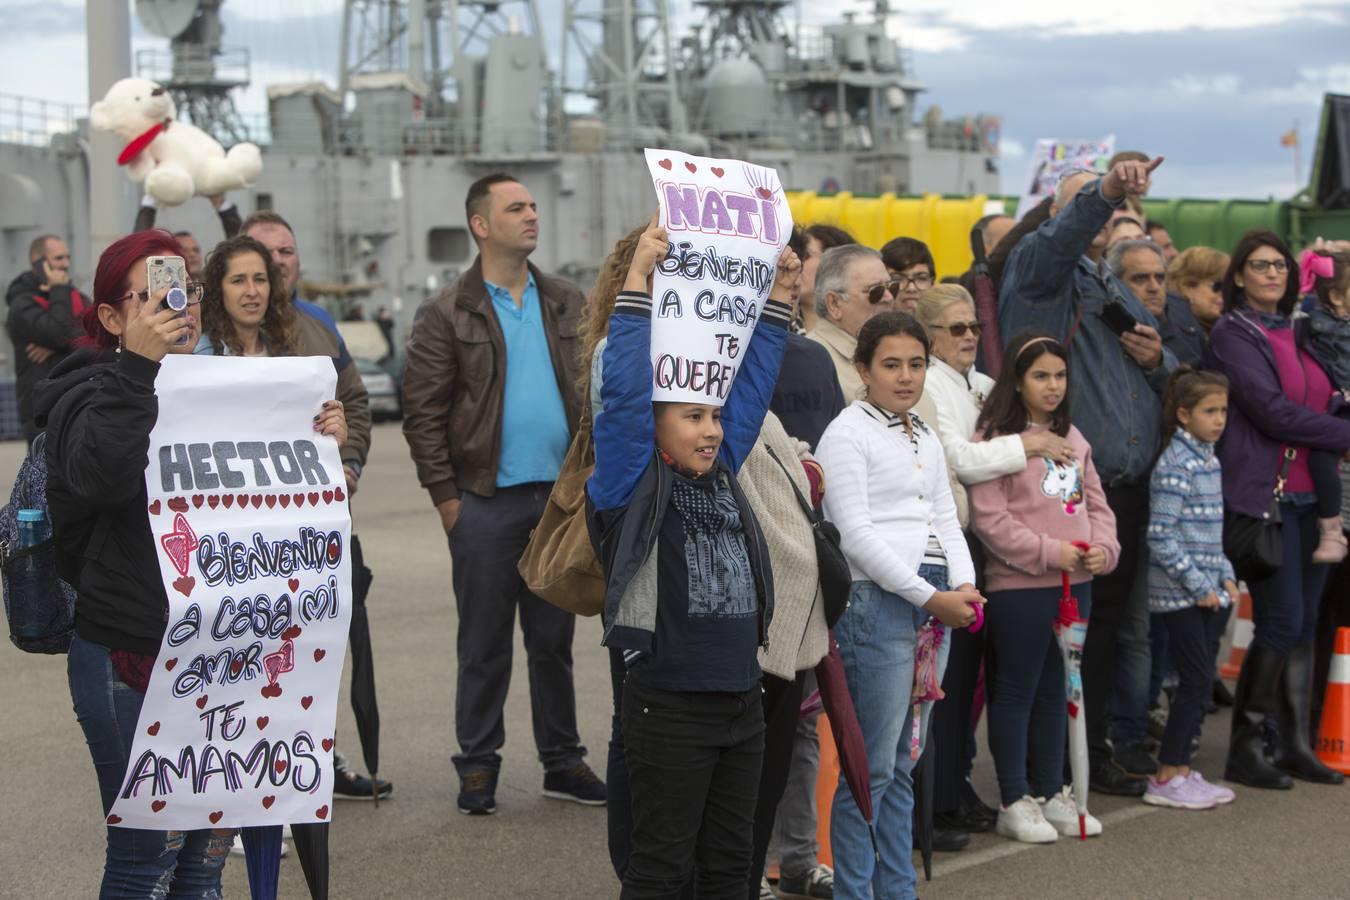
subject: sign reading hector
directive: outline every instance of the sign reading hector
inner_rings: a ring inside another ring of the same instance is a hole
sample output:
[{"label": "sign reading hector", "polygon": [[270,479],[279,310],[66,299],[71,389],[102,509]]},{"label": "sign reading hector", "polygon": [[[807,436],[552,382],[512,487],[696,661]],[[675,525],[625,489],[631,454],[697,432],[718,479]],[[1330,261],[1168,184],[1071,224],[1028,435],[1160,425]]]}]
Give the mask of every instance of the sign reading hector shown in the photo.
[{"label": "sign reading hector", "polygon": [[169,604],[167,626],[146,692],[123,785],[107,819],[109,824],[162,831],[329,821],[332,801],[332,754],[336,703],[350,616],[349,515],[337,443],[311,429],[314,414],[335,394],[336,375],[328,358],[256,359],[168,356],[155,380],[160,412],[152,434],[146,478],[149,517]]},{"label": "sign reading hector", "polygon": [[788,241],[793,223],[784,192],[775,170],[737,160],[697,157],[673,151],[646,149],[646,158],[657,194],[662,225],[666,228],[671,250],[658,265],[653,280],[652,360],[654,401],[724,404],[775,277],[778,258]]}]

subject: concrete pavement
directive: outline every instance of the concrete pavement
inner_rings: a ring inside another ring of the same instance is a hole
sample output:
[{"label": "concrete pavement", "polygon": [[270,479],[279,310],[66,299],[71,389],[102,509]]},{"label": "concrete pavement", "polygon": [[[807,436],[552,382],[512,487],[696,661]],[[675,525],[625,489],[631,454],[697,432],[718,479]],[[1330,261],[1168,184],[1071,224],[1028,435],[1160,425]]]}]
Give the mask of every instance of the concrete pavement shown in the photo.
[{"label": "concrete pavement", "polygon": [[[383,804],[336,803],[331,836],[333,898],[613,898],[618,892],[606,848],[605,811],[546,799],[532,742],[524,655],[517,639],[497,816],[471,819],[455,811],[456,781],[451,763],[455,654],[448,551],[434,511],[418,486],[398,425],[381,425],[356,500],[356,526],[375,576],[370,605],[383,731],[381,775],[395,782],[394,798]],[[1235,805],[1203,814],[1163,811],[1118,798],[1093,797],[1093,811],[1106,822],[1103,838],[1033,848],[980,834],[963,853],[939,857],[933,883],[918,886],[922,897],[1115,897],[1350,897],[1350,789],[1299,785],[1292,792],[1239,791]],[[73,713],[65,680],[65,658],[24,655],[6,642],[0,649],[0,684],[4,684],[0,756],[0,898],[95,897],[101,874],[104,834],[92,764]],[[599,622],[579,622],[575,650],[580,730],[602,777],[611,705],[606,653],[599,646]],[[1212,776],[1221,773],[1227,714],[1208,722],[1197,766]],[[345,695],[338,712],[338,743],[359,768],[360,752]],[[308,897],[294,854],[282,863],[282,898]],[[248,897],[244,865],[237,857],[226,866],[226,897]],[[995,798],[992,767],[982,741],[976,780],[985,799]],[[0,473],[17,472],[22,446],[0,444]]]}]

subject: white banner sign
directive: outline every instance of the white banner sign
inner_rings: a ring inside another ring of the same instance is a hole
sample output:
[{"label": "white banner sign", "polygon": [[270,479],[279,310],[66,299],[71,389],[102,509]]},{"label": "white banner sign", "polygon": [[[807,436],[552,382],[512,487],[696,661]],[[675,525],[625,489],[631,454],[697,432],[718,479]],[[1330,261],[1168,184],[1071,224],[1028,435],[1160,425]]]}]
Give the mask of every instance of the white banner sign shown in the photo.
[{"label": "white banner sign", "polygon": [[1076,170],[1086,170],[1105,175],[1108,162],[1115,152],[1115,135],[1111,134],[1097,141],[1080,140],[1039,139],[1032,154],[1024,189],[1016,212],[1019,219],[1044,199],[1054,194],[1060,180],[1067,174]]},{"label": "white banner sign", "polygon": [[167,627],[144,700],[124,782],[107,821],[111,824],[162,831],[329,821],[332,801],[332,754],[336,705],[350,617],[349,515],[342,467],[335,439],[317,434],[311,424],[323,401],[333,398],[337,379],[331,361],[322,357],[268,359],[168,356],[155,380],[160,412],[151,437],[146,478],[149,516],[169,603]]},{"label": "white banner sign", "polygon": [[654,277],[651,350],[654,377],[653,400],[723,405],[775,277],[777,260],[790,235],[793,220],[776,170],[736,160],[697,157],[673,151],[646,149],[646,157],[657,194],[661,219],[672,245],[669,255],[659,264]]}]

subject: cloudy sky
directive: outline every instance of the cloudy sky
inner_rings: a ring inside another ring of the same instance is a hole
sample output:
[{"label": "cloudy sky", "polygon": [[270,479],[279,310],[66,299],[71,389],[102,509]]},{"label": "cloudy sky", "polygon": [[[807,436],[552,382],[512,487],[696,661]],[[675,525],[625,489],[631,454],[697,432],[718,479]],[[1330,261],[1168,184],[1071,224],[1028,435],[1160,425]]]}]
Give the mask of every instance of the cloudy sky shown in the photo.
[{"label": "cloudy sky", "polygon": [[[1026,152],[1039,137],[1094,138],[1115,132],[1119,147],[1139,148],[1168,157],[1156,178],[1155,196],[1287,197],[1295,191],[1294,151],[1280,146],[1280,135],[1299,124],[1304,181],[1310,165],[1323,92],[1350,93],[1350,2],[1288,0],[1096,0],[1091,4],[1037,0],[902,0],[890,27],[912,56],[917,76],[930,87],[923,104],[938,104],[947,115],[989,113],[1003,116],[1002,166],[1005,191],[1016,194],[1027,164]],[[254,84],[237,103],[245,111],[263,112],[265,83],[320,78],[335,82],[340,0],[228,0],[225,6],[226,46],[247,46],[252,54]],[[0,13],[0,92],[87,105],[84,5],[73,0],[4,0]],[[554,53],[561,28],[561,0],[539,0]],[[133,21],[133,49],[166,47]],[[690,0],[672,0],[676,18],[688,21]],[[863,12],[873,3],[843,0]],[[808,10],[804,21],[820,20]]]}]

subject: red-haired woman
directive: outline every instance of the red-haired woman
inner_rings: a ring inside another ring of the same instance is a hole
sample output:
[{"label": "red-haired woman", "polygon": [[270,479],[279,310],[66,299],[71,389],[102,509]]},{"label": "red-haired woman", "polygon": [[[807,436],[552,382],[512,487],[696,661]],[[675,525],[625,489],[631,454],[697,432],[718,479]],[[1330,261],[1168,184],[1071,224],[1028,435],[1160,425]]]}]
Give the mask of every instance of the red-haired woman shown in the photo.
[{"label": "red-haired woman", "polygon": [[[166,231],[147,231],[127,236],[109,246],[97,263],[93,306],[85,313],[86,344],[61,363],[39,387],[35,407],[40,425],[45,420],[48,506],[61,558],[82,560],[77,574],[67,573],[79,591],[75,635],[69,651],[68,676],[75,711],[90,748],[106,815],[125,775],[143,697],[164,630],[168,605],[148,519],[145,477],[150,437],[158,412],[154,383],[160,362],[167,353],[191,353],[197,333],[196,306],[185,317],[160,307],[163,294],[147,292],[146,258],[157,255],[180,255],[179,246]],[[222,868],[232,842],[233,829],[167,832],[109,827],[101,898],[130,896],[219,897]],[[345,439],[347,429],[339,406],[323,411],[315,429]],[[188,299],[197,303],[201,292],[193,286]]]}]

